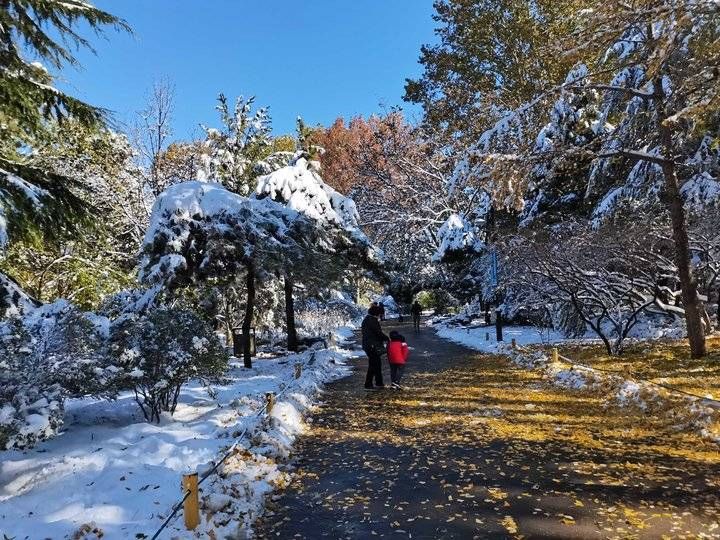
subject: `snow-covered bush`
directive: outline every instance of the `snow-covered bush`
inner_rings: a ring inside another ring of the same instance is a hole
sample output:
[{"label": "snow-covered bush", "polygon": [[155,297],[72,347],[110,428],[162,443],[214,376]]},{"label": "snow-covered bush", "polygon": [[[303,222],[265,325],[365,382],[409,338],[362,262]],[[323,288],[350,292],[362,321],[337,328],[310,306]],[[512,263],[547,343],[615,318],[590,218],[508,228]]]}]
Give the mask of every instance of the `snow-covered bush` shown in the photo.
[{"label": "snow-covered bush", "polygon": [[301,335],[307,337],[321,336],[326,335],[334,328],[350,325],[362,317],[364,311],[348,298],[339,293],[333,299],[324,301],[313,298],[298,302],[297,325]]},{"label": "snow-covered bush", "polygon": [[112,397],[115,392],[117,369],[110,363],[105,351],[107,319],[82,312],[64,300],[38,308],[23,318],[15,318],[0,325],[0,446],[21,448],[33,446],[37,441],[53,437],[62,426],[63,398],[90,395]]},{"label": "snow-covered bush", "polygon": [[161,308],[143,316],[128,317],[114,327],[111,339],[111,353],[123,373],[123,382],[134,391],[136,400],[147,420],[159,422],[161,413],[166,412],[174,413],[182,384],[193,378],[208,380],[220,377],[225,371],[228,359],[227,354],[222,344],[209,325],[194,313],[187,310]]}]

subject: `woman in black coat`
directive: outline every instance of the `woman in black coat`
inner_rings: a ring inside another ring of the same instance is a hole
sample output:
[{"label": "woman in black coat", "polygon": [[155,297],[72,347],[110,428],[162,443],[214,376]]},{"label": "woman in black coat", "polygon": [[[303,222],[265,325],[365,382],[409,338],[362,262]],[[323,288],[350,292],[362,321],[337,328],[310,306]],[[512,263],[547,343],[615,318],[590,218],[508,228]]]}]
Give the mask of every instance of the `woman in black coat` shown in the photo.
[{"label": "woman in black coat", "polygon": [[[381,357],[385,347],[385,343],[389,341],[389,337],[383,333],[380,323],[381,310],[378,306],[372,305],[362,323],[362,347],[368,357],[369,363],[365,384],[365,388],[369,390],[384,387],[382,372],[382,364]],[[373,387],[373,379],[375,383]]]}]

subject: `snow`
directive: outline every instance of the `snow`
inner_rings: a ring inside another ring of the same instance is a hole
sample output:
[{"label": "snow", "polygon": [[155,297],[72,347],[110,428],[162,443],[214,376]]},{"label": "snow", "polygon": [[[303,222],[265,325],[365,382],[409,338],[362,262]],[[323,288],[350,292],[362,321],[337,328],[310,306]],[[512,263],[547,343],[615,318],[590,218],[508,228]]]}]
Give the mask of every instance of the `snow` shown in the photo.
[{"label": "snow", "polygon": [[647,381],[631,379],[620,373],[614,374],[597,370],[589,366],[575,364],[572,360],[561,356],[558,362],[552,362],[544,352],[528,352],[505,349],[514,363],[526,369],[538,369],[543,371],[543,377],[552,384],[571,390],[580,391],[602,392],[606,396],[607,404],[625,408],[635,408],[645,413],[657,416],[665,416],[679,429],[690,429],[705,438],[720,444],[720,408],[709,405],[707,401],[701,398],[677,394]]},{"label": "snow", "polygon": [[[143,243],[145,253],[141,256],[139,277],[140,281],[150,285],[172,281],[178,272],[188,269],[188,259],[184,251],[194,249],[197,239],[192,236],[198,228],[205,228],[206,232],[224,233],[235,232],[246,241],[239,248],[247,255],[261,243],[265,249],[269,246],[281,247],[281,239],[286,238],[288,225],[300,216],[296,211],[268,199],[250,199],[232,192],[217,183],[190,181],[170,186],[158,197],[153,206],[150,222]],[[206,252],[198,267],[202,268],[213,262],[214,253]],[[160,254],[147,254],[156,248],[158,244],[164,244]],[[236,251],[230,258],[235,259],[239,258]]]},{"label": "snow", "polygon": [[[66,430],[56,438],[38,444],[32,451],[4,451],[0,468],[0,530],[5,536],[23,538],[31,530],[36,537],[60,538],[72,536],[83,524],[90,523],[100,528],[107,538],[134,538],[141,533],[151,536],[181,496],[179,485],[181,474],[193,471],[206,471],[244,429],[248,434],[238,445],[239,450],[221,469],[222,476],[211,476],[202,487],[203,509],[215,511],[211,523],[203,522],[199,531],[206,536],[213,528],[220,539],[231,533],[249,534],[252,522],[262,511],[264,496],[283,482],[286,475],[279,462],[289,454],[295,437],[304,430],[303,416],[314,403],[323,383],[347,375],[348,369],[342,362],[353,354],[347,349],[329,349],[270,359],[257,359],[254,368],[248,371],[235,361],[224,383],[213,388],[218,393],[213,399],[199,382],[194,381],[184,386],[174,418],[164,417],[159,426],[144,422],[132,395],[124,394],[115,402],[93,399],[77,399],[66,402]],[[266,391],[281,394],[270,418],[255,415],[263,405]],[[182,516],[172,522],[166,537],[182,533]],[[295,363],[303,363],[302,377],[294,380]],[[343,329],[338,337],[349,336],[351,330]],[[231,501],[226,492],[234,493]]]},{"label": "snow", "polygon": [[[546,344],[561,342],[565,339],[562,333],[553,330],[527,326],[507,326],[503,328],[503,342],[496,342],[495,325],[488,326],[464,327],[454,327],[441,323],[435,326],[436,333],[441,337],[479,351],[490,353],[500,353],[510,347],[513,337],[518,345]],[[489,340],[485,337],[489,334]]]},{"label": "snow", "polygon": [[593,211],[591,218],[591,221],[594,228],[599,228],[612,214],[625,195],[625,188],[621,186],[610,190],[597,205]]},{"label": "snow", "polygon": [[[20,288],[18,284],[0,272],[0,319],[5,319],[24,315],[34,310],[39,304]],[[2,232],[2,219],[0,219],[0,236]]]},{"label": "snow", "polygon": [[0,249],[5,248],[8,242],[8,212],[16,209],[13,200],[15,195],[20,194],[36,211],[43,207],[42,199],[49,196],[49,192],[44,189],[30,183],[10,172],[0,168]]},{"label": "snow", "polygon": [[355,203],[349,198],[344,196],[325,183],[316,171],[316,167],[304,157],[300,157],[292,163],[258,179],[256,194],[258,198],[270,197],[274,201],[281,202],[293,210],[319,222],[330,223],[345,229],[354,229],[358,227],[359,218]]},{"label": "snow", "polygon": [[720,183],[707,172],[703,172],[690,178],[687,182],[683,184],[680,191],[686,205],[690,207],[702,208],[707,206],[720,205]]},{"label": "snow", "polygon": [[385,294],[380,296],[373,298],[373,302],[382,303],[385,310],[385,318],[397,318],[400,313],[400,308],[397,303],[393,296]]},{"label": "snow", "polygon": [[484,244],[478,237],[472,224],[462,216],[458,214],[452,214],[443,224],[438,231],[439,246],[432,258],[435,261],[441,261],[448,253],[467,251],[479,252],[483,249]]},{"label": "snow", "polygon": [[166,216],[173,215],[188,219],[194,217],[212,217],[222,215],[237,214],[248,207],[248,199],[227,190],[220,184],[210,182],[194,181],[189,181],[170,186],[158,197],[153,206],[150,223],[145,235],[144,243],[149,245],[164,227]]}]

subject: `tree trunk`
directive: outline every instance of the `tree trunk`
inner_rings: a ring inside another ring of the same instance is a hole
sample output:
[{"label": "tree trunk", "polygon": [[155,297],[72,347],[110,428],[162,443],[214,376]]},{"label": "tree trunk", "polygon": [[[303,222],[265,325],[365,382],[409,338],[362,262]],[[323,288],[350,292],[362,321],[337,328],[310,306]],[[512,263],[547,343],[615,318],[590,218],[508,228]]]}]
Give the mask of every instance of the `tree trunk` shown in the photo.
[{"label": "tree trunk", "polygon": [[250,262],[247,267],[246,285],[247,289],[247,296],[245,314],[242,327],[244,337],[243,350],[244,367],[248,368],[252,368],[251,348],[250,331],[253,319],[256,293],[255,284],[255,268],[254,263]]},{"label": "tree trunk", "polygon": [[[662,169],[664,176],[667,202],[671,217],[674,246],[674,258],[678,271],[680,282],[688,336],[692,358],[700,358],[706,355],[705,339],[701,315],[701,306],[697,291],[697,284],[692,272],[690,251],[684,203],[680,191],[675,167],[671,127],[662,121],[659,128],[663,148],[664,160],[662,164]],[[662,87],[661,83],[657,82],[656,86]]]},{"label": "tree trunk", "polygon": [[294,304],[293,289],[294,281],[290,273],[286,272],[284,279],[285,307],[287,334],[287,349],[290,351],[297,351],[298,347],[294,313]]},{"label": "tree trunk", "polygon": [[499,342],[503,341],[503,327],[502,314],[500,309],[497,307],[495,311],[496,315],[496,340]]}]

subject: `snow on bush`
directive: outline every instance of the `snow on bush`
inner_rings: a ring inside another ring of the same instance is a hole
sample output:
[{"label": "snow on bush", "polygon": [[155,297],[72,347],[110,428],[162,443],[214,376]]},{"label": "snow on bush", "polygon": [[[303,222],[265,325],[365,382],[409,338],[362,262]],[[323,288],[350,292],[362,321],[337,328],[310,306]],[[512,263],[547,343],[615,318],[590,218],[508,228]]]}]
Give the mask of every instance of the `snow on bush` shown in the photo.
[{"label": "snow on bush", "polygon": [[222,344],[207,323],[190,311],[163,309],[157,309],[149,314],[123,320],[113,330],[111,353],[117,364],[122,369],[123,385],[133,390],[137,402],[148,421],[159,422],[162,412],[175,413],[181,386],[192,378],[206,380],[220,377],[226,371],[228,358]]},{"label": "snow on bush", "polygon": [[0,446],[22,448],[33,446],[38,441],[54,436],[63,425],[63,400],[67,397],[90,395],[111,397],[115,395],[118,369],[110,363],[105,351],[108,323],[107,319],[80,311],[65,300],[37,308],[24,318],[15,318],[0,324],[0,412]]},{"label": "snow on bush", "polygon": [[327,335],[329,329],[347,326],[353,326],[363,315],[363,310],[341,293],[337,293],[334,298],[324,301],[312,298],[298,302],[296,319],[298,329],[303,336],[308,337]]}]

